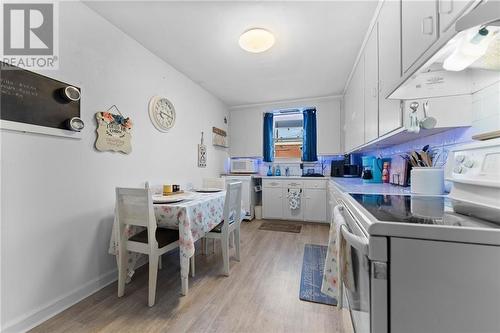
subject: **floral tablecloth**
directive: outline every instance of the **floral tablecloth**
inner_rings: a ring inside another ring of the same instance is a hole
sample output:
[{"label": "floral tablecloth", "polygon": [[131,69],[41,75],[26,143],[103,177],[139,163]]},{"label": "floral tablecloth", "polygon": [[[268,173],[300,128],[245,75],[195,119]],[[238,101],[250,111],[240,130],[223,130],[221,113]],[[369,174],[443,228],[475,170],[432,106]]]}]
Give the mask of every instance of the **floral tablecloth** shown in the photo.
[{"label": "floral tablecloth", "polygon": [[[205,233],[213,229],[216,225],[222,221],[225,197],[225,191],[214,193],[188,193],[188,199],[178,203],[168,204],[153,204],[158,226],[160,227],[179,230],[180,263],[181,269],[181,276],[183,287],[183,294],[187,293],[187,282],[189,271],[189,258],[193,256],[195,251],[195,241],[203,237]],[[111,237],[109,251],[110,254],[117,255],[119,247],[118,242],[119,238],[117,220],[115,220]],[[129,253],[128,276],[132,277],[137,262],[142,254],[133,253]],[[141,231],[141,227],[131,226],[128,231],[129,237]]]}]

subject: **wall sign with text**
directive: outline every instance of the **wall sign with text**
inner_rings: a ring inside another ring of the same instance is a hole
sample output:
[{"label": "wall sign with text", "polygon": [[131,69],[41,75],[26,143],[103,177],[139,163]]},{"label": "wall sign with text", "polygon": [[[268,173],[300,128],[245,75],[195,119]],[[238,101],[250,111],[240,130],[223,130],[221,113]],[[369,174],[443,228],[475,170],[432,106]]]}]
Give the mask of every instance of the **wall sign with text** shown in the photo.
[{"label": "wall sign with text", "polygon": [[95,147],[100,151],[115,151],[122,152],[126,154],[130,153],[132,149],[131,144],[131,137],[132,123],[129,117],[125,118],[121,115],[108,112],[97,112],[96,117],[98,125],[97,128],[97,137]]}]

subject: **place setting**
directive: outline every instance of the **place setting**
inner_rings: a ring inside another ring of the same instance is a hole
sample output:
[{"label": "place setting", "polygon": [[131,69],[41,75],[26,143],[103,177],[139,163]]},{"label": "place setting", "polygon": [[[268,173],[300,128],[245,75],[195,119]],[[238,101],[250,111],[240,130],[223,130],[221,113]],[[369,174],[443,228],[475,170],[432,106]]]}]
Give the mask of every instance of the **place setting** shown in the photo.
[{"label": "place setting", "polygon": [[153,204],[172,204],[181,202],[186,201],[192,199],[192,195],[188,192],[181,191],[180,185],[163,185],[163,190],[161,194],[152,194]]}]

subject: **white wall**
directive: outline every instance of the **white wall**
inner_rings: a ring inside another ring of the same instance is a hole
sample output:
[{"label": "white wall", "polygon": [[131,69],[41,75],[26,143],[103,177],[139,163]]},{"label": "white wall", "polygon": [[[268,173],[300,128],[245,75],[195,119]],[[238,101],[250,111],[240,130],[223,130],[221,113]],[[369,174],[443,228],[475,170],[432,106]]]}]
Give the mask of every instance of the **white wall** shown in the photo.
[{"label": "white wall", "polygon": [[317,113],[317,134],[318,154],[327,155],[332,155],[341,153],[341,129],[340,102],[342,100],[338,97],[325,97],[321,98],[304,99],[292,101],[283,101],[272,103],[260,104],[230,108],[231,113],[230,126],[230,149],[232,157],[258,157],[262,156],[262,149],[263,113],[281,109],[305,107],[316,107]]},{"label": "white wall", "polygon": [[[82,117],[86,124],[82,140],[6,131],[1,131],[1,219],[1,270],[1,326],[6,331],[20,331],[42,320],[92,292],[115,278],[115,259],[107,253],[113,216],[115,186],[143,186],[146,180],[184,184],[189,181],[200,185],[202,177],[213,177],[223,171],[223,164],[228,155],[225,150],[217,150],[211,144],[211,126],[227,128],[222,119],[228,115],[225,105],[202,88],[151,53],[80,2],[61,2],[60,7],[60,69],[43,74],[82,87]],[[99,152],[94,149],[96,123],[94,117],[96,112],[104,110],[115,103],[125,116],[130,116],[134,124],[132,138],[133,152],[129,155],[107,152]],[[147,110],[149,98],[156,94],[166,96],[172,101],[177,111],[176,126],[168,133],[160,133],[151,124]],[[208,164],[206,169],[197,169],[197,147],[203,129],[208,149]]]}]

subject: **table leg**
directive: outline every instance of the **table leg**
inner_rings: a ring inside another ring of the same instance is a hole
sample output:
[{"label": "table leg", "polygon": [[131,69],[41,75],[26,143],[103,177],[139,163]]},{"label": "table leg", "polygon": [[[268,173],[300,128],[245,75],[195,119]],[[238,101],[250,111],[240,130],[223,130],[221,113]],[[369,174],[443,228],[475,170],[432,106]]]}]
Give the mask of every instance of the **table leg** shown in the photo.
[{"label": "table leg", "polygon": [[188,282],[189,270],[190,262],[189,258],[186,257],[181,254],[180,257],[180,262],[181,280],[181,284],[182,288],[181,293],[182,295],[186,296],[188,292]]}]

